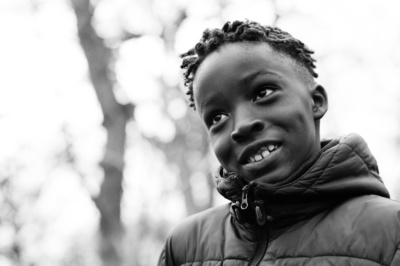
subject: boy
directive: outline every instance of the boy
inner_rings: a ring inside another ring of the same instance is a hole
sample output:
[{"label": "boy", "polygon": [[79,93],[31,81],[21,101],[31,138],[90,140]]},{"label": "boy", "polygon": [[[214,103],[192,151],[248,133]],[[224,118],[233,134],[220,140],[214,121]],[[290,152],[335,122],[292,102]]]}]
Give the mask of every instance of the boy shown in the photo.
[{"label": "boy", "polygon": [[214,151],[221,165],[216,175],[218,191],[233,203],[227,205],[215,207],[190,217],[180,224],[169,237],[159,260],[159,265],[393,265],[400,265],[399,234],[400,204],[389,199],[389,195],[379,176],[376,162],[362,138],[354,134],[338,139],[320,142],[319,122],[328,109],[327,95],[323,87],[315,82],[314,59],[310,56],[312,52],[301,42],[277,28],[265,27],[255,22],[237,21],[225,25],[222,29],[206,30],[201,41],[184,56],[182,67],[186,69],[185,80],[192,107],[196,109],[205,125]]}]

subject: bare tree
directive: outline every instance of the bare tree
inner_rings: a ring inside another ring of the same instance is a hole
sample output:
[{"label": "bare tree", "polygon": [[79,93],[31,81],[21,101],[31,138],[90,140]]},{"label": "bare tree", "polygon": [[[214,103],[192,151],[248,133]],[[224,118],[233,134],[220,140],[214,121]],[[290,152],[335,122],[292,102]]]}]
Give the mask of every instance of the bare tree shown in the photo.
[{"label": "bare tree", "polygon": [[100,164],[104,172],[104,178],[100,192],[93,200],[100,213],[100,231],[101,235],[100,254],[104,266],[109,265],[115,266],[122,265],[122,242],[123,228],[121,220],[121,208],[122,186],[127,122],[132,118],[133,108],[132,104],[123,105],[118,102],[113,92],[113,82],[110,77],[109,69],[109,65],[112,59],[112,51],[105,45],[103,41],[96,33],[91,23],[93,14],[92,12],[93,8],[88,0],[71,0],[77,21],[79,39],[87,60],[89,69],[90,77],[103,113],[103,125],[107,133],[107,139],[104,156]]},{"label": "bare tree", "polygon": [[[183,118],[177,121],[174,121],[176,130],[175,138],[170,142],[166,143],[159,142],[155,139],[150,140],[152,143],[163,151],[169,164],[176,165],[179,169],[180,189],[184,197],[187,216],[211,207],[214,201],[214,183],[210,171],[210,163],[208,159],[210,151],[207,134],[196,114],[193,110],[189,110]],[[170,24],[163,24],[163,29],[160,37],[163,39],[168,53],[176,54],[174,47],[176,32],[187,17],[186,10],[181,8],[176,17],[174,22]],[[194,172],[200,172],[206,177],[207,191],[202,191],[208,195],[208,200],[200,204],[195,201],[193,190],[190,184],[190,178]],[[164,89],[162,97],[165,102],[167,102],[175,97],[183,99],[184,95],[180,90],[178,85],[170,87],[160,79],[159,81]],[[164,113],[168,115],[168,111],[164,109]]]}]

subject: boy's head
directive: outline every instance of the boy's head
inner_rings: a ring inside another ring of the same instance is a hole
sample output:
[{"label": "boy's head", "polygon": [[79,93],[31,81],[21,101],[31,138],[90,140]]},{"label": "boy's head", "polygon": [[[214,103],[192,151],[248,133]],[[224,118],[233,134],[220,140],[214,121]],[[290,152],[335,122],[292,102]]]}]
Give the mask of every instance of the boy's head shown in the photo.
[{"label": "boy's head", "polygon": [[257,179],[270,184],[282,181],[295,171],[308,159],[320,150],[319,121],[327,110],[327,98],[324,89],[313,81],[317,75],[314,71],[315,66],[310,55],[312,52],[300,42],[287,33],[276,28],[264,27],[254,22],[236,22],[226,23],[222,29],[206,30],[201,41],[194,48],[184,55],[182,67],[186,69],[185,79],[191,104],[198,112],[207,128],[214,151],[219,161],[226,170],[240,173],[247,180]]}]

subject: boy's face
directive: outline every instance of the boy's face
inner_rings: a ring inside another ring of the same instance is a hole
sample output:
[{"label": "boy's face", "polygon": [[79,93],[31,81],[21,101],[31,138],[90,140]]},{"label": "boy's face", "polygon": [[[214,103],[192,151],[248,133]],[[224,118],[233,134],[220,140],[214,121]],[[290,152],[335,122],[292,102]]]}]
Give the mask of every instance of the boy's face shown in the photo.
[{"label": "boy's face", "polygon": [[207,129],[215,153],[222,166],[227,170],[239,173],[249,181],[257,179],[262,182],[275,183],[283,180],[295,171],[303,163],[313,155],[320,150],[319,133],[315,115],[313,95],[313,89],[306,86],[293,62],[278,54],[265,43],[249,44],[236,44],[225,45],[211,54],[203,61],[198,70],[193,84],[195,105]]}]

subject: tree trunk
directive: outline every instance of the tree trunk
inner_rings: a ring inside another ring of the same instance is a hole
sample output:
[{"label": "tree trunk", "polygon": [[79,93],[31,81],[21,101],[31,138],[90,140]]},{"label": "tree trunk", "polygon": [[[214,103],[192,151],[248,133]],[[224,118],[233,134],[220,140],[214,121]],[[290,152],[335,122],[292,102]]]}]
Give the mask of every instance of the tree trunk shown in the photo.
[{"label": "tree trunk", "polygon": [[87,60],[91,79],[104,117],[103,125],[107,133],[107,139],[104,157],[100,164],[104,172],[104,178],[99,195],[93,198],[94,202],[100,213],[100,256],[104,266],[117,266],[122,265],[122,244],[123,228],[121,220],[121,210],[122,184],[124,164],[124,159],[126,132],[126,124],[132,116],[133,105],[122,105],[116,101],[113,91],[113,83],[110,79],[109,70],[110,60],[112,60],[112,54],[109,48],[105,46],[103,41],[96,33],[91,23],[92,17],[92,7],[89,0],[71,0],[77,21],[79,39]]}]

